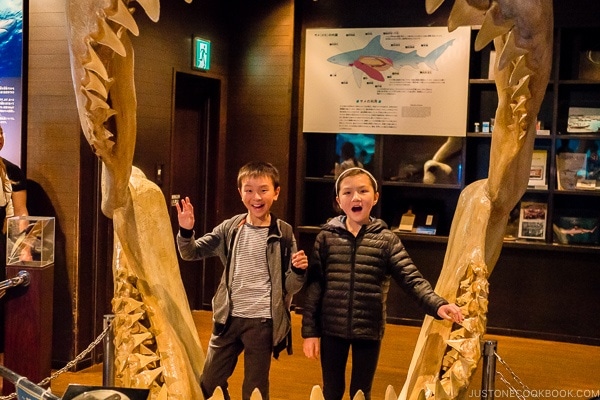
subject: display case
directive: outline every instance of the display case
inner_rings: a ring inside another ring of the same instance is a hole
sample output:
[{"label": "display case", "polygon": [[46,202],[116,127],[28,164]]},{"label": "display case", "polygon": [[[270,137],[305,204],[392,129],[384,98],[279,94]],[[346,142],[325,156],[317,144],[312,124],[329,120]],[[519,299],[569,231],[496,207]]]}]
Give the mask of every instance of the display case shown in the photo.
[{"label": "display case", "polygon": [[20,216],[18,217],[11,217],[7,219],[7,253],[6,265],[19,265],[33,267],[42,267],[54,263],[55,239],[55,217]]}]

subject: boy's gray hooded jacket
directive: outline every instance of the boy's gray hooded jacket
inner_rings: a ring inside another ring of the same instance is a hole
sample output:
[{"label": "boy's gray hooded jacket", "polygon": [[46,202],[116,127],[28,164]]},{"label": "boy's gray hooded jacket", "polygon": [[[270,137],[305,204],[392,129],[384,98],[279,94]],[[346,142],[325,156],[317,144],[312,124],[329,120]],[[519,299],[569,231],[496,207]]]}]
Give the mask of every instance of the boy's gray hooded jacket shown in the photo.
[{"label": "boy's gray hooded jacket", "polygon": [[[225,330],[231,311],[231,300],[232,266],[233,252],[237,248],[238,230],[244,224],[247,214],[243,213],[224,221],[202,237],[195,239],[193,231],[181,229],[177,236],[177,245],[182,259],[190,261],[214,256],[218,256],[225,267],[220,283],[212,300],[214,329],[214,333],[218,335]],[[282,266],[282,253],[289,251],[285,259],[291,261],[291,254],[297,251],[297,247],[292,228],[289,224],[277,218],[271,213],[271,223],[267,240],[266,254],[271,282],[271,305],[273,324],[273,344],[276,349],[284,342],[291,329],[289,310],[293,295],[301,289],[305,279],[305,271],[292,266],[290,261],[287,266]],[[282,235],[291,236],[291,247],[283,252],[280,246]],[[278,351],[274,353],[277,358]],[[290,349],[288,342],[288,352]]]}]

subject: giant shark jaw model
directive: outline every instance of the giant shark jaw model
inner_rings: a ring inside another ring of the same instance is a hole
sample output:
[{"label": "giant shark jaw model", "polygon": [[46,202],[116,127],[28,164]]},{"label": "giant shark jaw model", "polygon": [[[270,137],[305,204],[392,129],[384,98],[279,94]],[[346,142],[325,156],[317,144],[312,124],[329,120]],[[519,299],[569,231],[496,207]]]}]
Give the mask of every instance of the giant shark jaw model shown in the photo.
[{"label": "giant shark jaw model", "polygon": [[382,72],[392,68],[398,70],[405,66],[411,67],[416,69],[422,63],[428,66],[430,69],[437,70],[436,61],[453,42],[453,39],[441,45],[424,56],[418,55],[416,50],[406,53],[384,48],[381,44],[381,36],[377,34],[364,48],[341,53],[328,58],[327,61],[338,65],[352,67],[353,76],[359,88],[364,74],[373,79],[382,83],[385,79]]},{"label": "giant shark jaw model", "polygon": [[167,205],[159,187],[145,177],[142,171],[132,165],[136,135],[136,96],[134,84],[134,55],[129,33],[138,35],[138,27],[131,14],[140,7],[155,22],[159,18],[159,0],[67,0],[68,35],[71,66],[76,102],[82,131],[92,150],[102,162],[102,213],[113,221],[114,232],[113,269],[114,292],[112,305],[115,316],[112,324],[115,336],[115,385],[123,387],[151,388],[151,400],[186,400],[202,398],[199,382],[204,356],[181,278]]},{"label": "giant shark jaw model", "polygon": [[[153,21],[159,20],[159,0],[68,0],[69,46],[77,107],[84,136],[103,164],[102,212],[114,222],[115,245],[113,261],[115,326],[118,386],[151,388],[151,399],[202,399],[198,381],[204,358],[180,277],[167,209],[161,190],[132,165],[136,131],[136,103],[133,79],[133,49],[127,33],[139,34],[132,15],[134,4],[139,4]],[[499,100],[491,149],[489,177],[468,186],[461,194],[452,225],[444,265],[436,286],[436,293],[460,305],[466,318],[462,327],[426,318],[413,355],[406,382],[399,396],[400,400],[463,399],[480,356],[480,342],[486,327],[488,278],[498,258],[508,215],[526,190],[536,132],[537,115],[547,87],[552,61],[553,8],[551,0],[456,0],[449,21],[450,31],[461,25],[482,25],[475,43],[477,51],[493,40],[499,53],[495,74]],[[381,80],[386,69],[424,63],[434,69],[436,59],[452,42],[447,43],[422,58],[414,52],[406,54],[385,49],[374,39],[365,48],[334,56],[329,61],[354,68],[357,74]],[[445,0],[426,0],[426,10],[433,13]],[[313,400],[323,397],[317,387],[309,396]],[[390,400],[396,395],[390,388],[385,397]],[[222,391],[216,391],[214,398],[223,398]]]}]

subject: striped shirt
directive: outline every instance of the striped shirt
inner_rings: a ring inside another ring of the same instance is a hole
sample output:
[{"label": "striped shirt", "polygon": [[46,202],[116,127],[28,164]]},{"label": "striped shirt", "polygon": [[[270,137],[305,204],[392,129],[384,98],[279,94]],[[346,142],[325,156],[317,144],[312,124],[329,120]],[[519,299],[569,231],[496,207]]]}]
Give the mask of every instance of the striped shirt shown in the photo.
[{"label": "striped shirt", "polygon": [[232,285],[231,289],[232,309],[232,316],[246,318],[271,318],[271,283],[266,254],[268,230],[269,226],[253,226],[246,223],[239,229],[237,247],[235,252]]}]

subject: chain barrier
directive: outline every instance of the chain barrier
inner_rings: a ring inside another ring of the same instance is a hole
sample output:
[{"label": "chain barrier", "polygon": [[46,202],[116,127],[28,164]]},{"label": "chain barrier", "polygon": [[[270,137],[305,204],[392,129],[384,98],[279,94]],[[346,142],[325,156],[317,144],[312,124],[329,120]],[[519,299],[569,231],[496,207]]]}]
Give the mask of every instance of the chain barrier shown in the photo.
[{"label": "chain barrier", "polygon": [[[94,341],[71,361],[67,363],[64,367],[56,371],[48,377],[39,382],[37,385],[42,387],[48,384],[62,374],[68,371],[84,358],[87,355],[105,338],[112,326],[112,320]],[[17,395],[16,392],[6,396],[0,396],[0,400],[12,400],[16,398]]]},{"label": "chain barrier", "polygon": [[500,378],[501,381],[508,387],[511,392],[515,394],[515,396],[521,400],[526,400],[525,396],[520,393],[528,393],[529,389],[516,374],[504,360],[495,352],[494,353],[495,357],[510,374],[512,378],[523,390],[517,390],[509,381],[500,371],[496,371],[496,373]]}]

